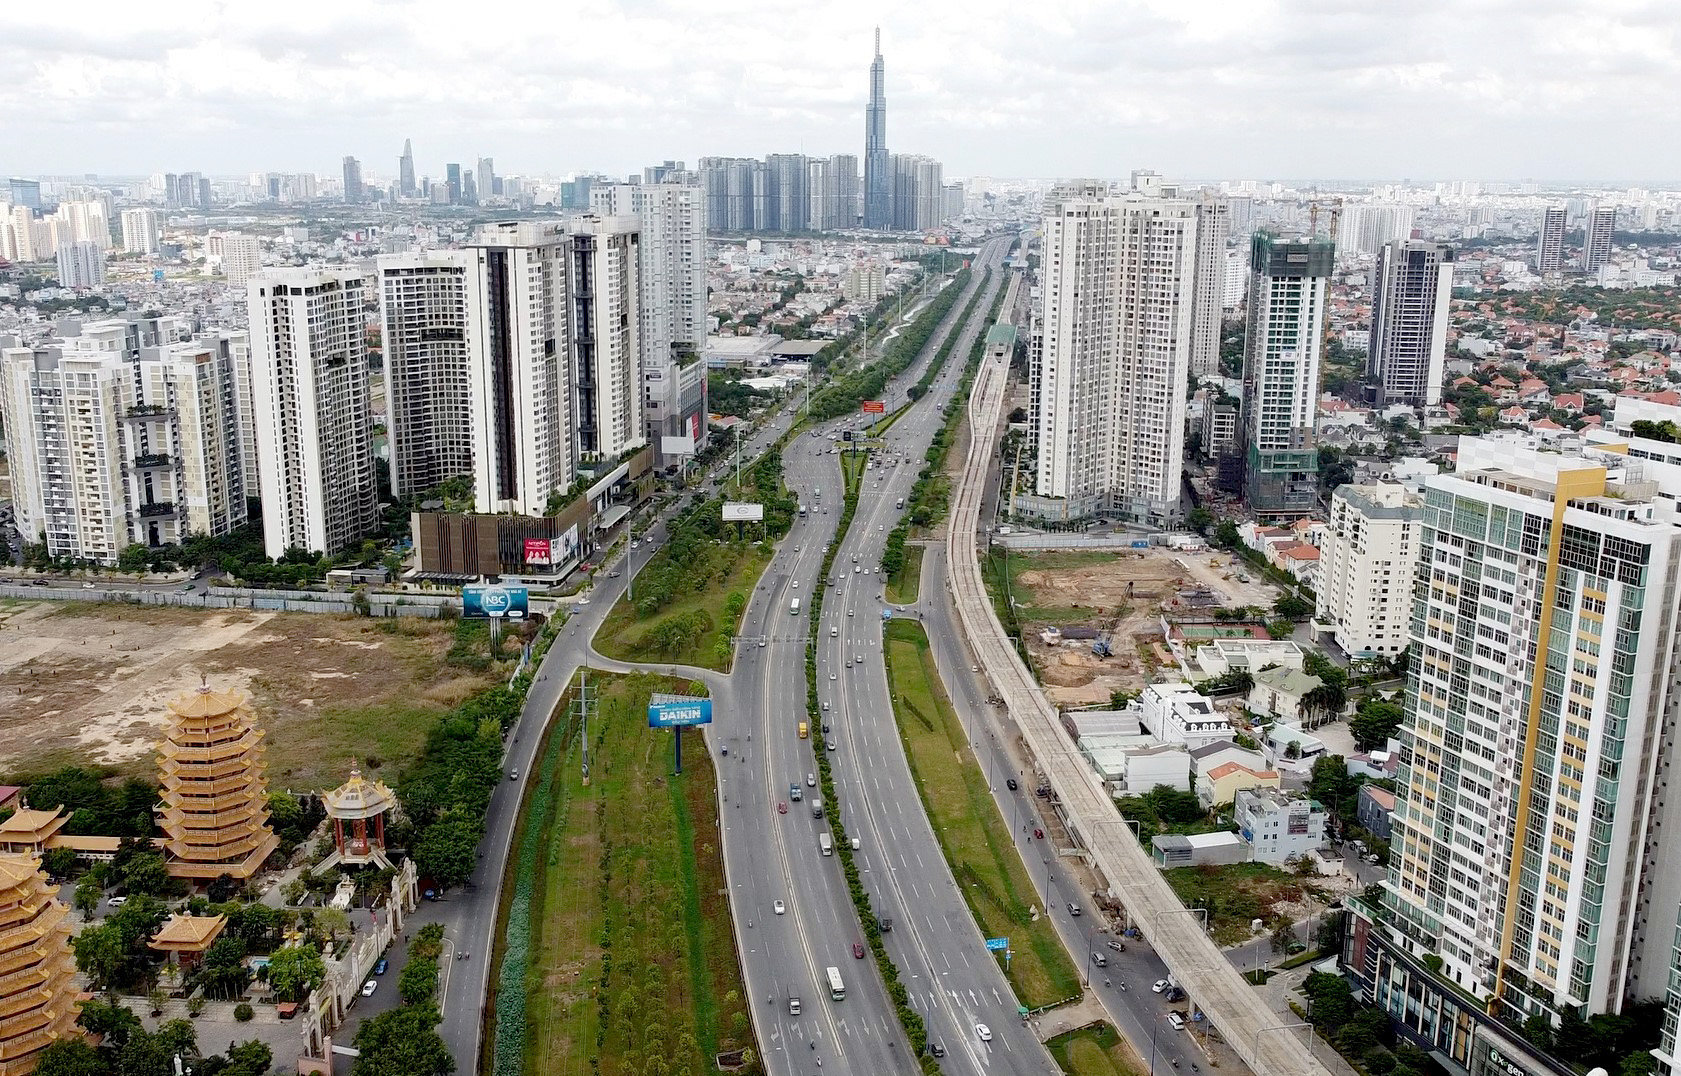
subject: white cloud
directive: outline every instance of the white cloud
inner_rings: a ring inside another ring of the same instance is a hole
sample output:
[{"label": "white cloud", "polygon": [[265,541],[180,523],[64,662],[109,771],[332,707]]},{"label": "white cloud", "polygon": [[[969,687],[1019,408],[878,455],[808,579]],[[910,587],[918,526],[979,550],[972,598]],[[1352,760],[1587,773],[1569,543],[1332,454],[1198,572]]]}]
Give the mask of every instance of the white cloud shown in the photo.
[{"label": "white cloud", "polygon": [[359,155],[371,176],[391,172],[404,137],[413,137],[422,172],[441,174],[443,163],[494,154],[503,171],[631,170],[656,159],[721,154],[860,152],[872,26],[883,23],[891,147],[940,156],[950,174],[1037,175],[1110,174],[1143,165],[1188,178],[1409,176],[1668,179],[1680,174],[1681,24],[1671,0],[1425,0],[1358,6],[1339,0],[1059,0],[1034,6],[995,0],[924,0],[923,4],[642,0],[581,4],[503,2],[478,9],[455,0],[296,0],[273,6],[238,0],[182,0],[166,5],[98,0],[78,5],[74,21],[47,4],[7,11],[0,57],[0,170],[35,173],[336,169],[341,154]]}]

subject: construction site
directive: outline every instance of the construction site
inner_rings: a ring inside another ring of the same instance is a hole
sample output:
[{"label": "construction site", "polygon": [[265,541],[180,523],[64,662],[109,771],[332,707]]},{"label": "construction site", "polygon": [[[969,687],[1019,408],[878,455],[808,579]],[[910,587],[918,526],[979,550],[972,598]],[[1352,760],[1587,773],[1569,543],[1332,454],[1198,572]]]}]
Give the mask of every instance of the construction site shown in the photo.
[{"label": "construction site", "polygon": [[1114,691],[1136,692],[1153,680],[1158,669],[1174,662],[1161,631],[1162,616],[1206,617],[1216,609],[1252,606],[1269,610],[1278,596],[1275,588],[1250,578],[1244,566],[1223,553],[1181,552],[1162,547],[995,553],[1000,561],[988,581],[1006,589],[1034,670],[1051,702],[1064,709],[1106,703]]}]

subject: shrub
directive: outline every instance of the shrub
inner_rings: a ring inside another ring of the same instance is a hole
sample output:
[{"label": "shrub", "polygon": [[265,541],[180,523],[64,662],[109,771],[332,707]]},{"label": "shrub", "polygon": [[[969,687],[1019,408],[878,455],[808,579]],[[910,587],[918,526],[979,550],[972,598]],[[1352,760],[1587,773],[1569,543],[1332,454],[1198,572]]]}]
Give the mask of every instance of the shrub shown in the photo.
[{"label": "shrub", "polygon": [[239,1023],[248,1022],[254,1018],[254,1009],[249,1003],[241,1002],[234,1007],[234,1017]]}]

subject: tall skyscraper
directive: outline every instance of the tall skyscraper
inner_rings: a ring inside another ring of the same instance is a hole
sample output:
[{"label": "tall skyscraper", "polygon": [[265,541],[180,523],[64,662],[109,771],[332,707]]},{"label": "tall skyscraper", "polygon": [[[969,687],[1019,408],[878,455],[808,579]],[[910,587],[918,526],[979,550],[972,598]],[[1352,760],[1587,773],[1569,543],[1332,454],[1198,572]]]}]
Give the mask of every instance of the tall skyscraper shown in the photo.
[{"label": "tall skyscraper", "polygon": [[363,186],[361,166],[359,160],[353,156],[346,155],[342,160],[343,177],[343,199],[346,204],[357,204],[363,200]]},{"label": "tall skyscraper", "polygon": [[1030,370],[1037,452],[1036,495],[1060,500],[1059,510],[1070,519],[1109,513],[1159,525],[1177,519],[1180,502],[1187,377],[1190,359],[1197,211],[1193,202],[1112,193],[1102,184],[1083,184],[1052,193],[1045,216],[1042,336]]},{"label": "tall skyscraper", "polygon": [[248,284],[254,402],[266,554],[276,559],[292,548],[333,553],[359,541],[377,526],[378,514],[363,315],[364,280],[359,270],[304,268],[274,270],[254,276]]},{"label": "tall skyscraper", "polygon": [[568,351],[569,294],[566,232],[557,223],[501,222],[483,227],[468,248],[473,260],[467,280],[467,329],[476,507],[479,512],[543,515],[551,495],[564,492],[573,481],[573,430]]},{"label": "tall skyscraper", "polygon": [[647,442],[643,422],[641,359],[639,343],[638,274],[640,238],[635,217],[581,216],[568,222],[568,280],[571,299],[569,333],[577,453],[581,460],[610,460]]},{"label": "tall skyscraper", "polygon": [[377,260],[384,355],[386,412],[392,492],[396,496],[410,496],[432,490],[449,478],[473,474],[469,357],[466,334],[467,316],[466,283],[473,257],[467,250],[438,250],[382,256]]},{"label": "tall skyscraper", "polygon": [[12,177],[9,181],[9,199],[12,207],[23,207],[37,211],[41,210],[40,182],[17,177]]},{"label": "tall skyscraper", "polygon": [[463,194],[462,170],[459,163],[448,163],[446,167],[446,179],[448,204],[454,205],[462,203]]},{"label": "tall skyscraper", "polygon": [[880,52],[880,31],[878,26],[875,32],[875,53],[870,69],[870,89],[866,112],[866,130],[864,164],[865,203],[864,214],[864,227],[884,230],[893,227],[892,180],[886,137],[886,105],[884,87],[884,61]]},{"label": "tall skyscraper", "polygon": [[158,211],[148,208],[123,209],[121,216],[123,248],[130,253],[149,254],[158,253],[161,240],[160,223]]},{"label": "tall skyscraper", "polygon": [[57,253],[58,279],[61,287],[73,289],[88,289],[104,285],[105,263],[104,252],[98,244],[90,241],[60,242]]},{"label": "tall skyscraper", "polygon": [[1609,262],[1616,220],[1616,208],[1612,206],[1595,206],[1586,215],[1584,221],[1584,243],[1582,257],[1582,267],[1585,272],[1594,273]]},{"label": "tall skyscraper", "polygon": [[1379,380],[1382,403],[1405,403],[1416,407],[1435,406],[1441,402],[1449,306],[1455,250],[1448,245],[1422,240],[1392,240],[1380,249],[1374,278],[1368,373]]},{"label": "tall skyscraper", "polygon": [[462,173],[461,184],[462,191],[460,202],[466,205],[477,205],[479,201],[479,191],[473,170],[467,170]]},{"label": "tall skyscraper", "polygon": [[1197,239],[1192,316],[1191,371],[1200,377],[1218,374],[1221,335],[1226,247],[1230,229],[1230,209],[1226,197],[1205,189],[1197,198]]},{"label": "tall skyscraper", "polygon": [[891,227],[897,230],[912,231],[927,231],[938,227],[943,217],[943,168],[939,161],[927,156],[916,154],[895,154],[890,156],[890,169],[892,176]]},{"label": "tall skyscraper", "polygon": [[765,163],[769,181],[769,207],[768,219],[758,225],[758,230],[788,232],[807,231],[810,227],[809,218],[810,198],[807,184],[809,179],[809,160],[804,154],[772,154],[767,156]]},{"label": "tall skyscraper", "polygon": [[1312,511],[1317,502],[1317,448],[1314,435],[1327,286],[1334,264],[1334,243],[1321,239],[1282,240],[1262,230],[1251,241],[1251,277],[1244,362],[1245,490],[1250,507],[1262,516],[1301,515]]},{"label": "tall skyscraper", "polygon": [[399,161],[399,192],[404,197],[414,197],[417,192],[411,140],[405,139],[403,151]]},{"label": "tall skyscraper", "polygon": [[1565,207],[1548,207],[1544,212],[1538,245],[1537,268],[1538,273],[1558,272],[1563,268],[1563,243],[1566,226],[1567,212]]},{"label": "tall skyscraper", "polygon": [[478,159],[476,178],[479,200],[484,200],[501,194],[500,185],[500,180],[496,177],[493,158],[489,157],[483,157]]}]

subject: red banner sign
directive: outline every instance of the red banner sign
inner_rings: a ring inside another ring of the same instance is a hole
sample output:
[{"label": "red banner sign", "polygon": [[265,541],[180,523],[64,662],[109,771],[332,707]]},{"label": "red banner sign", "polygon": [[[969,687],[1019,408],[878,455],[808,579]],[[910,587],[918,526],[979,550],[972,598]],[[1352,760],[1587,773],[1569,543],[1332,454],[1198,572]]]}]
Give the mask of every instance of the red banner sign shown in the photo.
[{"label": "red banner sign", "polygon": [[885,409],[883,401],[867,401],[862,401],[861,408],[862,413],[877,414],[883,414]]}]

